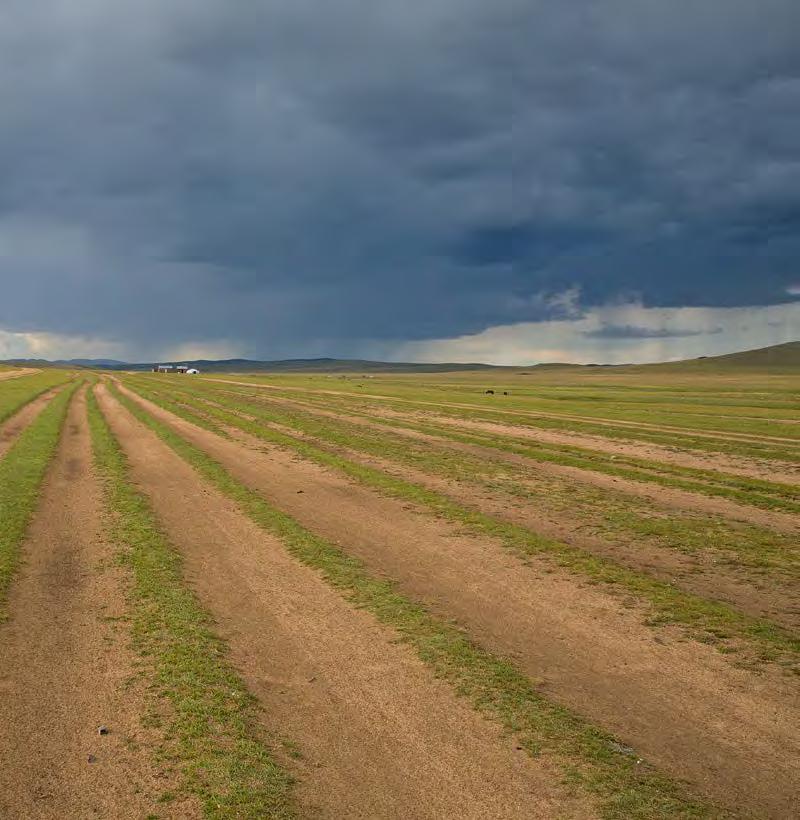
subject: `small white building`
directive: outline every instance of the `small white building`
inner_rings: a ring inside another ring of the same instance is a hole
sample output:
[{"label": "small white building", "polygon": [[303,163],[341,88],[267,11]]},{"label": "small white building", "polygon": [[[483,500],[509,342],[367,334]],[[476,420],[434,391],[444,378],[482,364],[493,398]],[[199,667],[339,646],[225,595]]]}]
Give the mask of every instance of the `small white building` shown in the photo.
[{"label": "small white building", "polygon": [[185,373],[193,375],[195,374],[199,374],[199,370],[196,368],[188,368]]}]

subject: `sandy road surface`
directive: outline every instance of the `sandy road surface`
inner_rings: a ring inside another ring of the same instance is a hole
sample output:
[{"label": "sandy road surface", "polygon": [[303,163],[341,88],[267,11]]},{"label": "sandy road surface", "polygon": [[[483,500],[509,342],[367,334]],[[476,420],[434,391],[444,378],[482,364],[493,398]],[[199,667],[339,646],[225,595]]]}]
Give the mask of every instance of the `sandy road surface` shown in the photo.
[{"label": "sandy road surface", "polygon": [[329,818],[541,818],[594,816],[590,807],[567,795],[550,763],[530,759],[494,725],[483,720],[442,681],[437,682],[409,648],[394,643],[396,633],[378,624],[370,614],[352,608],[314,572],[291,557],[281,544],[238,511],[234,505],[200,480],[195,472],[100,388],[101,407],[128,455],[137,483],[147,493],[170,536],[184,554],[189,580],[231,645],[232,659],[251,690],[265,706],[265,723],[293,740],[300,749],[298,796],[307,811],[313,808]]},{"label": "sandy road surface", "polygon": [[614,455],[629,456],[696,469],[710,470],[764,480],[800,485],[800,467],[790,464],[744,457],[736,457],[713,453],[680,449],[680,441],[676,440],[674,448],[648,442],[626,441],[567,431],[563,432],[518,425],[476,420],[455,418],[436,414],[400,413],[382,410],[380,414],[388,419],[395,418],[419,423],[428,421],[469,432],[473,431],[532,440],[538,442],[574,446]]},{"label": "sandy road surface", "polygon": [[44,408],[62,388],[58,388],[41,395],[21,408],[13,415],[0,425],[0,458],[11,448],[18,437],[35,419]]},{"label": "sandy road surface", "polygon": [[[154,798],[171,784],[156,775],[150,764],[150,741],[139,725],[144,708],[138,685],[125,685],[134,668],[123,626],[111,620],[124,614],[122,571],[112,565],[114,550],[103,538],[100,529],[100,493],[92,468],[84,395],[79,393],[72,402],[57,454],[45,480],[40,505],[24,545],[23,566],[9,596],[9,619],[0,629],[0,816],[7,820],[106,818],[140,820],[158,808],[159,817],[197,817],[187,804],[165,813]],[[102,724],[111,731],[104,737],[97,733]]]},{"label": "sandy road surface", "polygon": [[447,523],[416,513],[403,503],[382,497],[327,470],[271,447],[265,452],[250,450],[191,424],[137,396],[143,407],[223,463],[235,477],[252,487],[307,526],[363,559],[373,571],[398,579],[402,591],[424,601],[442,615],[455,617],[486,647],[511,657],[555,698],[609,728],[653,762],[732,807],[749,807],[761,817],[786,818],[800,799],[800,740],[795,729],[800,723],[796,682],[775,672],[757,676],[735,667],[709,646],[670,638],[664,630],[660,642],[641,621],[641,612],[621,608],[619,601],[564,574],[537,572],[543,565],[524,566],[491,540],[465,536]]},{"label": "sandy road surface", "polygon": [[[634,535],[627,539],[616,536],[601,537],[588,534],[586,524],[567,515],[542,510],[534,500],[530,502],[506,495],[494,488],[452,480],[354,450],[336,447],[336,452],[358,463],[372,467],[445,495],[469,507],[486,513],[499,520],[521,525],[537,533],[572,545],[665,581],[702,597],[728,602],[741,611],[755,617],[766,617],[791,629],[800,628],[800,609],[798,605],[796,585],[786,579],[772,579],[767,583],[759,573],[749,575],[739,567],[728,566],[720,561],[719,555],[712,552],[692,555],[647,543]],[[265,443],[235,427],[224,430],[249,449],[261,449]],[[314,442],[313,437],[300,435],[303,439]]]},{"label": "sandy road surface", "polygon": [[[741,611],[755,617],[766,617],[793,630],[800,626],[800,618],[795,585],[787,578],[771,578],[768,584],[759,572],[750,573],[743,567],[722,563],[719,552],[688,554],[644,541],[633,534],[626,538],[618,534],[601,537],[587,533],[587,523],[558,511],[545,509],[537,502],[542,490],[536,483],[523,480],[520,484],[530,484],[531,498],[523,502],[519,498],[505,494],[497,487],[454,480],[354,449],[331,445],[310,435],[275,422],[263,422],[268,427],[336,452],[355,462],[378,469],[445,495],[474,509],[478,509],[498,519],[526,527],[537,533],[573,545],[678,586],[700,596],[730,603]],[[264,442],[237,428],[222,426],[229,435],[250,449],[260,449]],[[800,527],[800,519],[793,517],[787,523],[792,529]],[[369,423],[371,429],[392,431],[389,426]],[[412,433],[422,440],[441,441],[423,433]],[[349,419],[336,413],[324,413],[326,417]],[[256,422],[255,417],[239,411],[240,416]],[[202,406],[193,406],[202,414]]]},{"label": "sandy road surface", "polygon": [[0,381],[19,377],[32,374],[39,372],[39,370],[34,368],[23,368],[21,369],[5,371],[0,371]]}]

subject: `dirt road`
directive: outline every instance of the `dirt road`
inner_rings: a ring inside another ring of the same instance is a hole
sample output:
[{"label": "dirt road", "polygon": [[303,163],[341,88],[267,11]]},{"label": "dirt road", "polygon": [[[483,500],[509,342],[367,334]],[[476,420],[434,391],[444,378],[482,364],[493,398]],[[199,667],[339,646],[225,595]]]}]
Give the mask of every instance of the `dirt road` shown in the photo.
[{"label": "dirt road", "polygon": [[[0,627],[0,816],[5,820],[63,820],[67,818],[106,818],[140,820],[157,809],[160,817],[192,818],[198,816],[189,804],[174,806],[166,814],[155,798],[172,784],[157,775],[151,764],[152,739],[142,730],[143,698],[138,683],[129,681],[135,670],[124,625],[124,588],[123,572],[114,565],[115,550],[101,535],[100,492],[92,468],[84,395],[79,393],[73,400],[55,459],[45,480],[40,504],[24,545],[22,569],[9,594],[9,620]],[[109,729],[108,735],[99,735],[101,725]]]}]

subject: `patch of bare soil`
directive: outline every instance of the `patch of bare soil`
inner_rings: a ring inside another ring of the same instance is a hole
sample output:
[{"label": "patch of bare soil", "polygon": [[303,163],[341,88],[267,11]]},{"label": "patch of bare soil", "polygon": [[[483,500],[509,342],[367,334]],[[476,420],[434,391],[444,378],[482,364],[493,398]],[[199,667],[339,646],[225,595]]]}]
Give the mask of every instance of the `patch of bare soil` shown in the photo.
[{"label": "patch of bare soil", "polygon": [[[113,565],[114,549],[102,537],[99,517],[100,492],[92,467],[83,393],[74,398],[58,450],[45,481],[40,506],[26,539],[22,569],[9,595],[9,619],[0,629],[0,817],[10,820],[63,820],[67,818],[143,818],[152,812],[162,817],[191,818],[199,816],[188,803],[166,810],[155,801],[159,793],[173,784],[155,772],[151,763],[151,742],[139,724],[144,706],[140,683],[130,681],[135,669],[124,626],[124,581],[120,569]],[[108,728],[108,735],[99,734],[100,726]]]},{"label": "patch of bare soil", "polygon": [[35,419],[44,408],[62,388],[58,388],[41,395],[24,406],[0,425],[0,458],[11,448],[18,437]]},{"label": "patch of bare soil", "polygon": [[410,411],[405,413],[387,407],[376,407],[372,423],[360,416],[321,409],[318,405],[281,396],[280,402],[290,406],[295,406],[322,416],[336,418],[373,427],[377,429],[389,427],[394,431],[399,430],[391,424],[392,419],[414,423],[433,423],[455,428],[464,432],[475,431],[539,442],[582,447],[600,452],[664,462],[684,467],[709,470],[771,481],[800,485],[800,467],[787,463],[680,450],[675,447],[666,447],[644,442],[615,440],[600,436],[527,427],[518,425],[458,418],[429,412]]},{"label": "patch of bare soil", "polygon": [[800,721],[796,682],[769,670],[758,675],[735,667],[713,648],[681,639],[679,630],[651,630],[642,623],[643,612],[632,604],[630,609],[621,607],[619,600],[533,559],[524,565],[491,539],[468,536],[446,522],[416,512],[409,505],[380,496],[333,473],[276,448],[250,449],[190,424],[146,400],[135,397],[147,410],[224,464],[232,474],[308,527],[365,561],[372,571],[396,579],[400,589],[441,615],[455,618],[483,646],[513,659],[531,678],[541,680],[542,691],[610,730],[651,761],[735,810],[751,811],[760,817],[786,818],[800,799],[800,740],[795,729]]},{"label": "patch of bare soil", "polygon": [[298,795],[306,811],[329,818],[541,818],[594,816],[591,806],[567,793],[557,769],[545,759],[532,760],[493,724],[485,721],[443,683],[435,679],[408,647],[396,643],[396,634],[376,622],[368,613],[353,608],[313,571],[291,557],[279,541],[254,524],[100,388],[101,407],[125,449],[138,484],[150,498],[171,539],[184,554],[187,579],[217,620],[219,632],[229,641],[232,660],[263,705],[266,724],[295,743],[303,759],[287,761],[299,778]]},{"label": "patch of bare soil", "polygon": [[[538,461],[524,456],[477,445],[472,445],[425,433],[358,419],[360,423],[420,441],[428,441],[474,455],[506,461],[540,473],[569,478],[596,486],[645,498],[664,509],[690,510],[759,525],[779,531],[793,533],[800,532],[800,520],[796,515],[749,506],[722,498],[708,496],[681,489],[612,476],[607,474],[570,466]],[[327,416],[349,420],[346,415],[326,411]]]},{"label": "patch of bare soil", "polygon": [[16,378],[32,374],[40,371],[34,368],[23,368],[21,369],[5,371],[0,371],[0,381],[8,379]]}]

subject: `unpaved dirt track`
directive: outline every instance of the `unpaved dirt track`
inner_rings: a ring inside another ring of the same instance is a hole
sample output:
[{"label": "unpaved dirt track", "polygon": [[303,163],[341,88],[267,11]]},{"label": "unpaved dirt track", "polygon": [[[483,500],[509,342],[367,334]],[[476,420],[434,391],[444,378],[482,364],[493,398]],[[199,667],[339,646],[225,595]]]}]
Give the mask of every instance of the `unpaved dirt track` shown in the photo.
[{"label": "unpaved dirt track", "polygon": [[[346,447],[335,447],[300,431],[272,422],[261,422],[266,426],[340,454],[353,461],[402,478],[445,495],[472,508],[480,510],[500,520],[518,524],[538,533],[573,545],[678,586],[699,596],[727,602],[753,617],[766,617],[793,630],[800,626],[800,613],[795,586],[785,579],[772,579],[767,583],[757,572],[752,574],[741,567],[721,563],[719,552],[689,554],[644,542],[636,536],[626,539],[617,535],[605,538],[588,535],[586,522],[543,510],[536,503],[505,495],[494,487],[453,480]],[[251,449],[260,449],[265,443],[238,428],[222,425],[226,433]],[[531,481],[531,493],[534,498],[542,492]],[[240,412],[241,417],[257,422],[256,417]]]},{"label": "unpaved dirt track", "polygon": [[229,641],[233,660],[248,685],[266,707],[265,723],[293,740],[300,748],[298,797],[306,810],[314,809],[329,818],[543,818],[595,816],[589,805],[565,792],[559,773],[548,762],[532,760],[493,724],[483,720],[443,682],[435,680],[409,648],[395,643],[396,634],[349,604],[322,581],[318,574],[291,557],[277,540],[251,522],[233,504],[199,479],[193,470],[100,388],[98,393],[104,414],[122,443],[138,484],[149,496],[172,541],[183,551],[189,580]]},{"label": "unpaved dirt track", "polygon": [[[548,462],[541,462],[525,456],[488,447],[449,440],[445,437],[399,428],[392,428],[392,433],[419,441],[429,441],[459,451],[497,461],[504,461],[546,475],[574,480],[617,492],[625,493],[648,499],[663,509],[690,510],[755,524],[783,532],[800,532],[800,521],[796,515],[751,506],[715,496],[708,496],[698,493],[648,482],[617,477],[598,471]],[[367,426],[380,426],[373,422],[367,422]]]},{"label": "unpaved dirt track", "polygon": [[660,630],[662,644],[641,621],[641,612],[621,608],[619,601],[560,572],[543,572],[544,564],[533,560],[528,568],[490,540],[460,535],[456,528],[349,482],[337,475],[279,450],[252,451],[191,424],[137,396],[139,404],[224,464],[231,473],[311,528],[364,560],[372,570],[398,580],[401,590],[425,602],[442,615],[455,617],[483,645],[510,657],[533,678],[542,678],[544,691],[611,730],[661,768],[696,784],[702,791],[735,808],[746,807],[760,817],[787,818],[800,800],[800,713],[795,680],[770,671],[757,675],[736,668],[714,649],[692,641],[682,641],[668,630]]},{"label": "unpaved dirt track", "polygon": [[38,397],[21,408],[13,415],[0,425],[0,458],[13,446],[17,438],[35,419],[54,396],[59,392],[60,388],[49,391]]},{"label": "unpaved dirt track", "polygon": [[[720,454],[675,449],[649,442],[622,441],[574,432],[563,432],[490,422],[451,418],[439,415],[426,416],[406,416],[413,421],[431,420],[435,423],[458,428],[555,444],[564,444],[616,455],[629,456],[696,469],[713,470],[730,474],[796,485],[800,484],[800,468],[789,463],[769,463],[764,459],[728,456]],[[681,440],[676,440],[675,447],[681,447]]]},{"label": "unpaved dirt track", "polygon": [[[4,820],[66,820],[91,818],[140,820],[155,811],[157,794],[172,785],[152,771],[148,741],[139,724],[144,707],[138,685],[124,686],[134,668],[123,627],[109,620],[124,614],[122,572],[112,565],[114,550],[100,535],[100,490],[93,475],[83,393],[72,402],[58,451],[46,478],[40,504],[23,549],[23,565],[9,596],[9,620],[0,627],[0,817]],[[159,817],[193,818],[197,814],[185,803],[177,814],[165,814],[159,805]],[[97,734],[101,724],[110,728],[107,736]]]},{"label": "unpaved dirt track", "polygon": [[25,376],[39,372],[39,369],[29,368],[23,368],[23,369],[7,371],[0,371],[0,381]]}]

